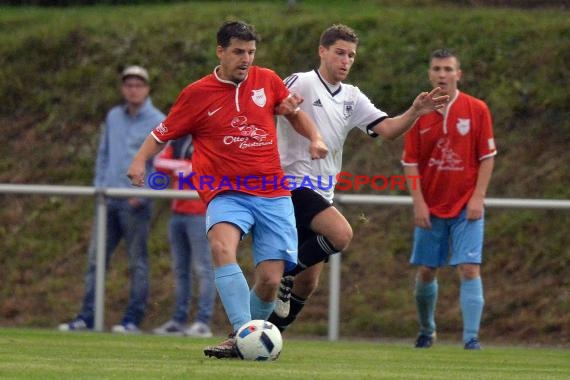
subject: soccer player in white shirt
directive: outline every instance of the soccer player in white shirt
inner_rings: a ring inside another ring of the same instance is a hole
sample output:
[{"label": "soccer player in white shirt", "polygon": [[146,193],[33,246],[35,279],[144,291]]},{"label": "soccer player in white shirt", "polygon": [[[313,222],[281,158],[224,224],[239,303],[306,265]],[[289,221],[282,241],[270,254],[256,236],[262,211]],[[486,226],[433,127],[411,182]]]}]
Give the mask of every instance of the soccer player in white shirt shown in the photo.
[{"label": "soccer player in white shirt", "polygon": [[316,124],[329,150],[327,158],[313,161],[308,153],[307,141],[290,132],[288,121],[282,117],[278,117],[278,139],[281,162],[286,175],[292,177],[291,187],[299,240],[298,264],[292,271],[286,272],[283,278],[276,306],[269,320],[283,331],[293,322],[309,297],[316,289],[323,264],[327,261],[329,255],[340,252],[348,247],[353,235],[351,226],[344,216],[333,206],[334,189],[337,174],[341,171],[343,146],[350,129],[358,128],[372,137],[380,136],[390,140],[399,137],[411,127],[419,116],[441,108],[448,102],[448,95],[441,95],[439,88],[418,95],[409,109],[399,116],[391,117],[376,107],[357,87],[341,82],[346,79],[355,60],[359,38],[352,29],[344,25],[332,25],[321,34],[319,46],[320,65],[318,70],[292,74],[284,81],[291,92],[305,99],[299,107],[310,116]]}]

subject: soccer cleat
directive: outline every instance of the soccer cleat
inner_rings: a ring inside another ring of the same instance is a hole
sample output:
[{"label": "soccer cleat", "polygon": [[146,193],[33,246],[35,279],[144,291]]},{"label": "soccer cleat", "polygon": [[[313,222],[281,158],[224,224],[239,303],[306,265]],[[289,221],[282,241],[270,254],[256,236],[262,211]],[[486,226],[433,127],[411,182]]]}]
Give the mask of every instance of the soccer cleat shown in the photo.
[{"label": "soccer cleat", "polygon": [[426,334],[420,333],[417,338],[415,342],[415,348],[430,348],[433,344],[436,338],[436,333],[434,332],[430,334]]},{"label": "soccer cleat", "polygon": [[205,338],[212,337],[213,335],[211,330],[209,326],[202,322],[199,321],[195,322],[185,331],[185,335],[191,337],[196,337]]},{"label": "soccer cleat", "polygon": [[228,337],[226,340],[215,346],[209,346],[204,349],[204,354],[209,357],[214,357],[219,359],[224,358],[238,358],[238,355],[236,339],[236,333],[234,332],[228,335]]},{"label": "soccer cleat", "polygon": [[130,322],[123,322],[120,324],[116,325],[112,327],[112,331],[113,333],[126,334],[139,334],[142,332],[141,331],[134,323]]},{"label": "soccer cleat", "polygon": [[84,319],[77,317],[77,318],[67,323],[63,323],[59,325],[58,330],[61,331],[81,331],[92,330],[92,327],[88,326],[88,325]]},{"label": "soccer cleat", "polygon": [[157,328],[153,329],[153,333],[157,335],[161,335],[180,336],[184,335],[184,328],[182,324],[173,320],[170,320],[165,323]]},{"label": "soccer cleat", "polygon": [[466,350],[481,350],[481,346],[479,340],[475,337],[473,338],[472,338],[465,343],[464,348]]},{"label": "soccer cleat", "polygon": [[284,276],[281,280],[281,282],[278,293],[274,309],[275,314],[281,318],[285,318],[289,315],[290,309],[290,303],[291,291],[293,286],[294,276]]}]

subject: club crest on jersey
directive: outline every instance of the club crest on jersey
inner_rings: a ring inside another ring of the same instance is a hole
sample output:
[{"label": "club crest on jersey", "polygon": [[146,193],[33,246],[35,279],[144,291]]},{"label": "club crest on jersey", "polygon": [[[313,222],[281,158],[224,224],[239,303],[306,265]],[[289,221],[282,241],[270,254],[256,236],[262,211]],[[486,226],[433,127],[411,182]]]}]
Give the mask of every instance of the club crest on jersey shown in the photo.
[{"label": "club crest on jersey", "polygon": [[469,132],[470,128],[470,119],[464,119],[458,118],[458,120],[456,126],[459,133],[464,136],[465,135]]},{"label": "club crest on jersey", "polygon": [[349,102],[344,102],[343,109],[343,114],[344,118],[348,119],[352,114],[354,110],[354,102],[352,101],[347,101]]},{"label": "club crest on jersey", "polygon": [[260,107],[264,107],[266,103],[266,97],[265,93],[264,88],[263,88],[256,90],[252,90],[252,99],[255,104]]}]

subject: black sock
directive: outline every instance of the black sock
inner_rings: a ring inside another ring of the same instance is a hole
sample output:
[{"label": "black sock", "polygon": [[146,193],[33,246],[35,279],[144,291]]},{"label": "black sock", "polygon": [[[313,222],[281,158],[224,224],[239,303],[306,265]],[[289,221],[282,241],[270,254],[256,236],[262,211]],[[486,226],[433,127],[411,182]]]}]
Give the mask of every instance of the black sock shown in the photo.
[{"label": "black sock", "polygon": [[309,267],[323,261],[327,260],[329,256],[338,252],[327,238],[322,235],[314,235],[302,243],[298,250],[298,264],[291,270],[284,275],[295,275]]},{"label": "black sock", "polygon": [[304,299],[292,293],[291,292],[290,305],[290,310],[288,315],[286,318],[282,318],[276,315],[273,311],[268,319],[268,321],[274,324],[282,333],[297,317],[297,316],[303,308],[307,299]]}]

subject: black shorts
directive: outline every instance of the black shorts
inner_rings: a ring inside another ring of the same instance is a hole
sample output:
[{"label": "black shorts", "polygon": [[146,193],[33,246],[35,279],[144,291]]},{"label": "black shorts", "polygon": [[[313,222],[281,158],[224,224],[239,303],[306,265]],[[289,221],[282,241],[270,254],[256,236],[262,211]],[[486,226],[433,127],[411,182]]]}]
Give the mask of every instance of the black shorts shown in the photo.
[{"label": "black shorts", "polygon": [[315,234],[313,233],[310,228],[311,221],[317,214],[333,205],[312,189],[301,187],[291,191],[299,239],[299,243],[300,243],[310,236]]}]

